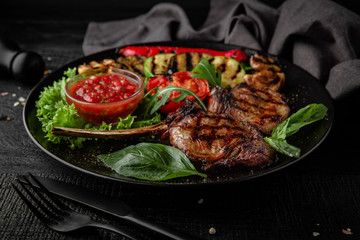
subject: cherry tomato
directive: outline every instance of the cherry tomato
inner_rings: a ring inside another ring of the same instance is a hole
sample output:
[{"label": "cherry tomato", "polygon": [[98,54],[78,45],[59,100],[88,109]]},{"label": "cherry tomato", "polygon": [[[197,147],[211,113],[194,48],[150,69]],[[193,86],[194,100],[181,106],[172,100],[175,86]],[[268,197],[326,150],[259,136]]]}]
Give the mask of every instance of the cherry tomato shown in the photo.
[{"label": "cherry tomato", "polygon": [[[171,84],[172,85],[188,89],[195,93],[199,98],[203,100],[207,95],[210,90],[208,82],[204,79],[200,79],[191,77],[191,71],[185,72],[177,72],[171,75],[169,78],[163,75],[155,77],[149,79],[146,89],[148,93],[151,89],[158,87],[160,90]],[[178,97],[181,93],[177,91],[173,91],[170,95],[169,99],[165,105],[160,108],[162,112],[167,114],[176,110],[180,107],[184,105],[184,101],[178,102],[170,100]],[[189,100],[193,100],[196,98],[190,95],[186,97]]]}]

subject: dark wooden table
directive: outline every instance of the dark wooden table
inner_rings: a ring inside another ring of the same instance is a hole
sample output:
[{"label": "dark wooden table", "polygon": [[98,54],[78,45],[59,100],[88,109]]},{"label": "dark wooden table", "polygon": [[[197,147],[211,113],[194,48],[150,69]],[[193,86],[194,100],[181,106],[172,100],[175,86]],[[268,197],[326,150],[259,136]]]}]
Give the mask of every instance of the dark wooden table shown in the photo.
[{"label": "dark wooden table", "polygon": [[[353,115],[360,107],[359,98],[347,99],[341,102],[335,102],[335,123],[329,136],[319,148],[305,159],[276,173],[246,182],[210,188],[183,188],[179,189],[159,188],[145,188],[118,184],[84,174],[67,167],[53,159],[37,147],[28,136],[23,125],[21,98],[26,98],[32,88],[8,77],[0,76],[0,239],[123,239],[118,236],[102,230],[91,230],[68,234],[60,234],[45,227],[29,210],[15,193],[10,184],[18,174],[32,173],[36,175],[67,181],[109,195],[121,198],[141,213],[155,222],[207,239],[339,239],[360,239],[360,155],[359,140],[360,132]],[[43,1],[44,7],[35,14],[30,14],[27,9],[30,5],[24,2],[17,11],[16,2],[9,3],[10,14],[1,17],[0,26],[0,36],[4,36],[17,40],[22,48],[35,51],[42,55],[46,63],[46,70],[53,71],[70,61],[83,56],[81,45],[89,20],[99,20],[120,19],[115,16],[130,17],[147,11],[154,2],[140,1],[144,4],[139,8],[132,8],[126,5],[120,13],[109,7],[99,7],[107,12],[97,11],[85,4],[84,11],[80,11],[78,16],[71,14],[65,18],[66,12],[72,10],[61,5],[56,11],[56,5]],[[94,218],[117,225],[123,225],[131,231],[137,232],[147,239],[161,239],[158,235],[129,225],[116,219],[77,205],[79,210],[89,214]],[[198,24],[206,17],[206,10],[196,16],[196,11],[203,9],[199,5],[190,14],[192,19]],[[211,227],[216,229],[216,235],[208,234]],[[185,9],[190,9],[189,5],[184,4]],[[74,5],[80,9],[80,2]],[[64,1],[71,6],[71,1]]]}]

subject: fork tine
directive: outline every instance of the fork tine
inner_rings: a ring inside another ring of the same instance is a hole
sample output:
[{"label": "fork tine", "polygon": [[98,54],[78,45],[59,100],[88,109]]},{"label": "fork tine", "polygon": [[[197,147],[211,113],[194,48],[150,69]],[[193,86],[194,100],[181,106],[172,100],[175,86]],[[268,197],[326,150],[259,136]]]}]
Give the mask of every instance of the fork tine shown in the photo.
[{"label": "fork tine", "polygon": [[45,197],[43,193],[40,192],[38,188],[34,187],[34,186],[24,175],[23,178],[27,183],[27,186],[31,188],[42,200],[49,208],[57,214],[62,215],[66,214],[67,216],[68,214],[68,213],[63,211],[63,210],[58,208],[56,205],[51,202]]},{"label": "fork tine", "polygon": [[16,187],[14,183],[11,183],[13,187],[17,193],[25,203],[30,209],[36,217],[46,224],[51,224],[51,223],[47,218],[43,216],[39,210],[30,202],[20,190]]},{"label": "fork tine", "polygon": [[[59,218],[45,206],[38,200],[35,196],[22,182],[17,179],[16,181],[19,183],[22,188],[27,194],[36,204],[42,211],[50,217],[55,219]],[[42,199],[44,198],[37,190],[36,194]],[[32,188],[33,187],[30,187],[34,190],[36,190]],[[59,210],[55,211],[58,212],[59,212]],[[50,208],[52,209],[51,206]]]},{"label": "fork tine", "polygon": [[42,184],[40,182],[37,178],[30,173],[28,173],[31,178],[40,188],[54,203],[64,211],[73,211],[70,208],[63,203]]}]

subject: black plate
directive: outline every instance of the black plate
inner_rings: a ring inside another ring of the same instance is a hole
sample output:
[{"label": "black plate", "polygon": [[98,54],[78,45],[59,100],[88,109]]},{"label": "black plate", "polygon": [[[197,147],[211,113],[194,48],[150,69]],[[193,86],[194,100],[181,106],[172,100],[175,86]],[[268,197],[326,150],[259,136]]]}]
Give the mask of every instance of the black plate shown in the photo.
[{"label": "black plate", "polygon": [[[223,172],[209,176],[206,180],[196,177],[182,178],[164,182],[149,182],[125,177],[120,175],[105,167],[96,157],[100,153],[112,152],[122,148],[126,145],[136,144],[138,140],[109,140],[87,141],[84,148],[80,149],[71,150],[66,143],[58,144],[52,144],[45,140],[40,123],[36,117],[36,112],[35,103],[44,87],[51,85],[62,77],[64,71],[71,67],[76,67],[82,63],[116,57],[116,49],[111,49],[76,60],[62,67],[48,76],[36,86],[34,88],[29,95],[24,107],[23,118],[26,130],[33,141],[45,152],[57,160],[77,170],[96,176],[124,183],[158,186],[196,186],[237,182],[247,180],[277,171],[294,163],[302,159],[312,152],[327,136],[331,128],[334,116],[334,111],[332,99],[320,82],[308,73],[300,68],[288,62],[281,59],[277,59],[282,66],[286,75],[286,83],[282,93],[288,97],[290,106],[293,112],[311,103],[321,103],[328,107],[328,113],[326,118],[320,121],[303,128],[296,134],[288,139],[289,143],[301,148],[301,154],[300,158],[296,159],[283,156],[279,156],[279,160],[276,164],[261,170],[242,170],[234,172]],[[232,45],[226,45],[218,43],[208,42],[159,42],[157,43],[150,43],[141,45],[163,45],[185,47],[197,47],[221,50],[240,49],[250,55],[255,54],[254,50]]]}]

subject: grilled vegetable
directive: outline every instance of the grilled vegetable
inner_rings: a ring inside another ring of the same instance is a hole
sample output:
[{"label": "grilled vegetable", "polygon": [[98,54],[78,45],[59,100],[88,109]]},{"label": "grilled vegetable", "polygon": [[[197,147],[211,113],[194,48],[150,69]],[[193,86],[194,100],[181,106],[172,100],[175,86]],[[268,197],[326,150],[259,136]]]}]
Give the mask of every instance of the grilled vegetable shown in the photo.
[{"label": "grilled vegetable", "polygon": [[121,57],[117,58],[117,62],[120,66],[121,69],[125,69],[136,73],[143,77],[145,76],[144,71],[144,63],[146,59],[146,57],[144,56],[136,55],[132,56],[119,56]]},{"label": "grilled vegetable", "polygon": [[83,73],[90,70],[97,69],[107,69],[111,67],[115,67],[118,68],[120,67],[118,63],[117,63],[112,59],[103,59],[103,60],[99,62],[97,61],[92,61],[88,63],[84,63],[78,66],[77,70],[79,74]]},{"label": "grilled vegetable", "polygon": [[[163,89],[168,86],[172,85],[176,87],[180,87],[191,91],[195,94],[203,101],[209,91],[209,84],[207,80],[199,78],[195,78],[191,77],[191,73],[188,71],[186,72],[177,72],[171,75],[169,78],[165,76],[157,76],[149,79],[146,89],[149,93],[153,88]],[[168,113],[173,112],[179,107],[184,105],[184,101],[172,101],[181,95],[179,91],[173,91],[169,96],[169,100],[160,108],[163,113]],[[189,100],[193,100],[196,98],[190,95],[186,97]],[[154,89],[153,93],[155,94],[156,92]]]},{"label": "grilled vegetable", "polygon": [[168,73],[171,74],[177,72],[181,72],[192,71],[199,63],[202,57],[203,58],[208,58],[206,59],[213,57],[213,56],[207,53],[189,52],[191,53],[185,53],[177,54],[171,57],[169,61],[168,68]]},{"label": "grilled vegetable", "polygon": [[118,54],[126,56],[135,55],[143,55],[141,56],[151,57],[161,53],[173,53],[177,54],[193,52],[204,53],[209,54],[213,56],[220,56],[229,57],[233,58],[238,61],[245,61],[249,59],[246,53],[238,49],[235,49],[227,51],[219,51],[210,49],[200,48],[172,47],[174,46],[127,46],[129,47],[122,48],[118,50]]},{"label": "grilled vegetable", "polygon": [[233,87],[243,81],[242,79],[245,74],[246,74],[245,70],[239,62],[234,59],[226,57],[220,56],[216,56],[213,58],[209,59],[209,63],[213,64],[215,68],[220,70],[221,74],[221,87],[225,87],[224,88],[228,86]]},{"label": "grilled vegetable", "polygon": [[147,58],[144,63],[144,72],[146,77],[153,77],[157,75],[162,75],[167,74],[168,67],[168,63],[171,57],[175,55],[176,54],[170,53],[166,53],[168,54],[158,54],[152,57]]}]

